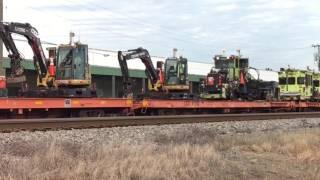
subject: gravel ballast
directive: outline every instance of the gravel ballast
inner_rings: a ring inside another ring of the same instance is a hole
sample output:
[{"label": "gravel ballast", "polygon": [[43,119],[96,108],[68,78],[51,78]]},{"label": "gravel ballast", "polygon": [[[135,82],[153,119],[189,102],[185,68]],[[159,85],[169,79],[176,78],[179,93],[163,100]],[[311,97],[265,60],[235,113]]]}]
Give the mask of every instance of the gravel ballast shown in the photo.
[{"label": "gravel ballast", "polygon": [[148,142],[152,143],[156,143],[159,138],[161,139],[161,134],[169,135],[184,134],[189,133],[191,136],[193,131],[201,131],[203,136],[207,133],[220,135],[219,134],[250,133],[272,131],[286,131],[303,128],[307,128],[320,127],[320,118],[309,118],[307,119],[302,119],[270,120],[257,121],[225,122],[209,123],[187,124],[166,125],[156,126],[144,126],[122,127],[107,128],[87,129],[77,129],[53,131],[38,131],[32,132],[26,131],[7,133],[0,133],[0,148],[4,148],[7,144],[23,142],[25,143],[37,141],[46,141],[50,142],[54,140],[59,141],[65,141],[82,144],[84,143],[88,145],[99,143],[119,145],[120,144],[137,145]]}]

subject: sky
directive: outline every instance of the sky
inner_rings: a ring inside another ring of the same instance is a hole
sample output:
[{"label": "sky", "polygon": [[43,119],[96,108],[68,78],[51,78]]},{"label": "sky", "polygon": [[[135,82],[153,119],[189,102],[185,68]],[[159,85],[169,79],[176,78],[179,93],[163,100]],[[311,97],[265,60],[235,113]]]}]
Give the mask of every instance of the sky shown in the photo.
[{"label": "sky", "polygon": [[269,68],[277,70],[281,67],[291,67],[304,69],[308,66],[315,68],[313,55],[315,51],[310,45],[320,43],[320,0],[314,0],[189,0],[80,0],[30,0],[26,1],[16,0],[4,0],[4,21],[28,22],[38,29],[41,40],[56,43],[68,43],[68,31],[74,31],[77,39],[93,48],[113,50],[123,50],[141,47],[147,48],[152,56],[171,56],[172,48],[178,48],[180,53],[191,61],[208,63],[212,63],[212,57],[216,54],[221,54],[224,49],[229,54],[237,54],[236,50],[240,49],[242,55],[250,58],[250,66],[262,69]]}]

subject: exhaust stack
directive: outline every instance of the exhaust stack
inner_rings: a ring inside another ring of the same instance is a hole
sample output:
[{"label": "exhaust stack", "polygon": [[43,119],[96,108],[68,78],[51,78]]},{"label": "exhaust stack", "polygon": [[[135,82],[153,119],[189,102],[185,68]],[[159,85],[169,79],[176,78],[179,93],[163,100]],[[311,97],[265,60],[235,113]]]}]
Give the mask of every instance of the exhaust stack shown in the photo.
[{"label": "exhaust stack", "polygon": [[173,57],[176,58],[177,58],[177,53],[178,49],[177,48],[173,48]]},{"label": "exhaust stack", "polygon": [[69,34],[69,38],[70,38],[69,44],[73,46],[75,44],[74,41],[75,33],[74,32],[70,32]]}]

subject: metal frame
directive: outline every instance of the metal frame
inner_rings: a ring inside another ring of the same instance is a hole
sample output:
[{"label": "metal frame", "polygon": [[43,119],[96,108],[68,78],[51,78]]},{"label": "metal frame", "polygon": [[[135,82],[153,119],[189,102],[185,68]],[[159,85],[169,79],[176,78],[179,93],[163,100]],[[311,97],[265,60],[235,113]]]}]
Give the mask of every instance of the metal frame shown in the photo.
[{"label": "metal frame", "polygon": [[[304,102],[298,103],[294,101],[226,101],[220,100],[222,101],[199,100],[170,100],[148,99],[143,99],[139,104],[135,103],[137,109],[141,108],[141,109],[145,108],[152,109],[164,108],[169,109],[238,109],[249,108],[253,109],[266,108],[286,108],[309,107],[311,104]],[[312,103],[312,107],[320,107],[320,103]]]},{"label": "metal frame", "polygon": [[107,98],[0,98],[0,110],[4,110],[25,109],[29,110],[36,109],[63,109],[82,108],[80,109],[89,108],[131,108],[133,104],[133,99]]},{"label": "metal frame", "polygon": [[231,110],[244,110],[253,111],[257,110],[288,111],[302,111],[306,109],[315,110],[320,110],[320,102],[294,101],[230,101],[190,100],[172,100],[150,99],[146,99],[134,101],[133,99],[127,98],[0,98],[0,113],[12,113],[24,114],[24,112],[36,112],[49,111],[47,112],[58,110],[58,111],[89,110],[98,109],[109,112],[109,110],[120,109],[125,110],[128,112],[147,112],[147,110],[161,110],[165,109],[170,110],[192,110],[196,109],[200,112],[208,110],[224,110],[224,112],[228,112]]}]

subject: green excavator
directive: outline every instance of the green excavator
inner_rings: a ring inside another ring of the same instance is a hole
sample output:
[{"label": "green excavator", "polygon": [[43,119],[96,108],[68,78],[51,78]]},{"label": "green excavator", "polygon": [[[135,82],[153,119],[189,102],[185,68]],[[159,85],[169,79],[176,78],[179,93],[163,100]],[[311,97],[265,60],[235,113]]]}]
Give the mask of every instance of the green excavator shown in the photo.
[{"label": "green excavator", "polygon": [[132,88],[133,88],[132,81],[130,78],[129,71],[127,64],[127,60],[138,58],[142,61],[146,68],[146,75],[149,81],[148,86],[148,91],[142,94],[143,97],[158,98],[184,99],[194,98],[191,92],[190,94],[190,89],[188,77],[188,66],[187,59],[182,57],[176,57],[176,49],[174,49],[174,56],[166,59],[164,64],[162,61],[158,61],[155,69],[151,59],[149,52],[145,49],[141,48],[124,51],[118,51],[118,59],[122,74],[124,86],[123,85],[124,92],[124,96],[127,97],[134,96]]}]

